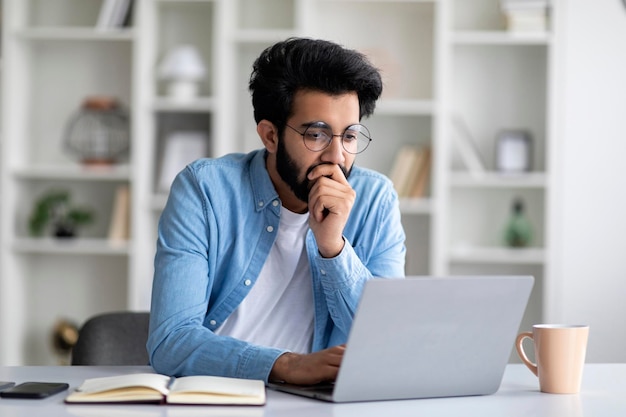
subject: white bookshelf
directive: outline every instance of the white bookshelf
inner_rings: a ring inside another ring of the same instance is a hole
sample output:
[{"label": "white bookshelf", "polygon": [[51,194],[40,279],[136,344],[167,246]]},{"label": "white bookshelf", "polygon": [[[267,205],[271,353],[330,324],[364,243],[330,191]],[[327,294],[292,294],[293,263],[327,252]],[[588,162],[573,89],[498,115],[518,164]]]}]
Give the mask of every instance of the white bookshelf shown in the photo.
[{"label": "white bookshelf", "polygon": [[45,238],[41,239],[25,238],[19,238],[14,241],[13,250],[18,253],[27,254],[64,254],[75,255],[79,254],[84,255],[129,255],[130,247],[127,241],[112,241],[105,239],[88,239],[80,238],[64,239]]},{"label": "white bookshelf", "polygon": [[159,112],[191,112],[208,113],[214,111],[217,105],[215,99],[212,97],[200,97],[190,102],[181,103],[166,97],[159,97],[154,100],[154,105],[153,110]]},{"label": "white bookshelf", "polygon": [[545,250],[541,248],[534,248],[514,249],[498,247],[467,247],[459,246],[451,249],[450,254],[450,259],[452,263],[492,264],[513,265],[541,265],[546,261]]},{"label": "white bookshelf", "polygon": [[15,35],[27,40],[54,41],[83,41],[87,40],[96,41],[131,41],[134,36],[134,31],[127,29],[110,30],[104,31],[89,27],[84,28],[66,27],[40,27],[36,28],[29,28],[17,31]]},{"label": "white bookshelf", "polygon": [[477,31],[456,31],[452,36],[452,43],[460,45],[546,45],[550,43],[551,39],[551,34],[544,32],[505,32],[501,30],[497,31],[475,30]]},{"label": "white bookshelf", "polygon": [[[522,327],[527,328],[533,323],[540,322],[545,310],[544,290],[549,279],[551,254],[550,239],[547,233],[553,196],[550,185],[553,166],[551,123],[554,116],[551,82],[553,59],[553,35],[550,31],[512,32],[505,30],[502,17],[499,13],[497,0],[454,0],[448,25],[450,31],[445,49],[449,52],[449,68],[454,70],[447,73],[447,102],[454,113],[462,115],[486,164],[486,173],[470,172],[454,158],[454,143],[450,143],[450,152],[444,208],[446,215],[439,219],[446,224],[441,262],[445,273],[529,274],[535,276],[535,285]],[[497,132],[508,128],[521,128],[531,131],[533,137],[531,171],[514,175],[495,172],[495,145]],[[511,211],[511,202],[519,196],[524,200],[526,214],[534,228],[533,240],[528,248],[507,248],[503,243],[503,231]],[[552,14],[557,13],[558,2],[553,2]]]},{"label": "white bookshelf", "polygon": [[[95,29],[101,0],[3,0],[2,137],[0,173],[3,205],[0,211],[0,331],[5,341],[0,352],[1,364],[50,364],[56,361],[48,346],[47,332],[58,317],[81,321],[100,311],[119,309],[148,310],[158,218],[168,196],[157,189],[165,137],[177,129],[203,130],[209,136],[208,157],[259,148],[247,86],[253,61],[266,46],[291,36],[324,37],[363,51],[384,71],[385,91],[373,117],[365,121],[375,140],[356,163],[389,174],[397,150],[405,144],[431,145],[433,156],[430,184],[424,199],[401,199],[402,220],[407,234],[407,274],[529,273],[538,277],[533,301],[539,316],[551,250],[545,231],[550,220],[547,209],[551,196],[549,123],[551,116],[547,78],[551,61],[553,37],[550,33],[513,34],[502,30],[496,0],[135,0],[132,27],[105,31]],[[96,93],[117,96],[131,113],[131,151],[126,161],[109,169],[89,170],[61,151],[64,125],[86,95]],[[538,139],[533,173],[516,177],[498,175],[489,161],[487,173],[478,177],[455,165],[448,121],[450,110],[460,111],[476,135],[481,153],[491,155],[494,129],[510,124],[531,129]],[[98,221],[74,241],[30,238],[25,224],[34,199],[47,188],[66,186],[78,200],[97,206]],[[182,104],[167,97],[165,85],[157,76],[156,68],[165,52],[181,42],[196,45],[207,67],[208,76],[200,85],[200,97]],[[512,250],[501,246],[496,237],[508,214],[510,198],[521,194],[527,200],[538,238],[531,248]],[[107,228],[116,187],[128,184],[131,190],[131,240],[120,244],[107,241]]]},{"label": "white bookshelf", "polygon": [[451,187],[460,188],[500,188],[505,189],[522,188],[546,188],[548,184],[548,179],[545,173],[537,172],[532,172],[520,174],[503,174],[495,172],[490,172],[479,174],[463,172],[454,172],[450,174],[450,183]]},{"label": "white bookshelf", "polygon": [[129,181],[131,176],[131,167],[127,164],[121,164],[104,167],[88,167],[76,164],[56,165],[51,165],[40,164],[36,165],[23,167],[17,167],[11,172],[17,179],[37,179],[41,180],[48,179],[83,181]]},{"label": "white bookshelf", "polygon": [[[87,316],[103,311],[129,307],[129,280],[133,256],[139,240],[115,242],[106,239],[116,187],[127,184],[135,185],[134,174],[140,168],[129,160],[108,168],[88,168],[63,151],[65,123],[77,112],[87,95],[110,95],[116,97],[132,113],[133,84],[132,80],[133,54],[137,33],[132,29],[101,31],[94,28],[101,1],[55,1],[27,0],[23,1],[7,0],[2,2],[2,51],[7,60],[2,76],[2,109],[2,157],[0,171],[3,205],[0,215],[1,248],[0,253],[1,331],[4,335],[0,356],[3,364],[54,364],[57,360],[50,347],[49,332],[55,321],[65,317],[80,324]],[[51,189],[67,189],[74,203],[91,206],[96,214],[94,223],[80,230],[78,237],[72,239],[36,238],[29,236],[27,224],[35,199]]]}]

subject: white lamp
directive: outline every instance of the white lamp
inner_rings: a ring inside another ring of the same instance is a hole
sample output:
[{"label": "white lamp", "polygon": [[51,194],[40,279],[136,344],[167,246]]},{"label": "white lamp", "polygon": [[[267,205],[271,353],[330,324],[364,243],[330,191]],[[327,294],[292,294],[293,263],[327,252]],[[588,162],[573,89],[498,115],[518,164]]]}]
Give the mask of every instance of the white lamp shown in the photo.
[{"label": "white lamp", "polygon": [[182,101],[189,101],[198,95],[198,84],[206,75],[206,69],[201,56],[197,49],[191,45],[180,45],[171,50],[166,54],[159,67],[159,78],[169,81],[168,88],[168,95],[177,100]]}]

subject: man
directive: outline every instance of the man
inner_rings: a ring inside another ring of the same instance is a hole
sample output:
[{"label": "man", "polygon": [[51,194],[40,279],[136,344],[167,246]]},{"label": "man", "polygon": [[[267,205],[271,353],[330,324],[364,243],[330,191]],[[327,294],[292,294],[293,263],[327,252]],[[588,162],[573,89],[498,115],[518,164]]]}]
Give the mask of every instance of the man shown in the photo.
[{"label": "man", "polygon": [[292,38],[266,49],[255,62],[250,82],[257,131],[265,148],[254,152],[195,161],[179,174],[173,184],[159,224],[148,350],[155,371],[172,375],[206,374],[307,384],[336,379],[344,347],[364,283],[372,277],[404,277],[405,236],[400,221],[397,195],[388,179],[377,173],[354,166],[355,157],[369,145],[370,136],[360,119],[371,115],[382,90],[380,74],[361,54],[327,41]]}]

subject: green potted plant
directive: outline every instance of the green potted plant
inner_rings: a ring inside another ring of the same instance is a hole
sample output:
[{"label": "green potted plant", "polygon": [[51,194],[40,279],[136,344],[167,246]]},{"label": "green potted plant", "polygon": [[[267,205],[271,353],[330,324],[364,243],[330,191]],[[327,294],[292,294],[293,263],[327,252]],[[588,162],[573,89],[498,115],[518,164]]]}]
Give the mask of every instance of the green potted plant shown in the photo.
[{"label": "green potted plant", "polygon": [[29,229],[32,236],[43,236],[47,230],[51,229],[53,236],[60,238],[70,238],[75,236],[79,226],[90,224],[94,219],[94,213],[90,208],[84,207],[78,207],[70,205],[70,196],[68,191],[62,190],[54,190],[45,194],[35,202],[35,206],[29,220]]}]

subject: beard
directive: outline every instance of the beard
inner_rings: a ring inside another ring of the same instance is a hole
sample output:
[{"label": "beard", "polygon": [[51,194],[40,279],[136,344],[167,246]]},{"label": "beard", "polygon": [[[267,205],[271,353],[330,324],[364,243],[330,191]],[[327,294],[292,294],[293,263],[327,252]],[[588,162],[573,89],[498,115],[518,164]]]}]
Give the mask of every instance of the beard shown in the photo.
[{"label": "beard", "polygon": [[[302,180],[299,179],[300,168],[294,159],[290,156],[285,147],[284,141],[281,137],[278,142],[276,157],[276,169],[281,179],[287,184],[298,199],[308,204],[309,191],[314,182],[308,179],[308,174],[317,166],[321,164],[331,164],[327,162],[324,162],[310,166],[305,172]],[[351,172],[351,168],[347,169],[343,164],[339,166],[347,180]]]}]

